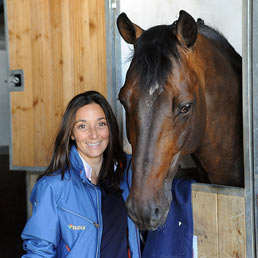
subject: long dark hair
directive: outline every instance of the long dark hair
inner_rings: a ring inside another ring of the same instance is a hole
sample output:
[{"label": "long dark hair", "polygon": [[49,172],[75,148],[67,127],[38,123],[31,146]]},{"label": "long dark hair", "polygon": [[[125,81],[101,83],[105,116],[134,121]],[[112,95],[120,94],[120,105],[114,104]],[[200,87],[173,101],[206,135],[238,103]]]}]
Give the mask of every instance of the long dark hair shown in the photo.
[{"label": "long dark hair", "polygon": [[[63,180],[65,171],[70,168],[69,154],[72,146],[75,145],[75,141],[71,139],[72,132],[75,121],[75,116],[78,109],[88,104],[95,103],[101,106],[105,114],[109,130],[109,142],[107,147],[103,154],[103,160],[98,179],[98,185],[108,192],[121,192],[119,186],[126,167],[126,157],[119,139],[119,130],[117,122],[111,107],[105,97],[95,91],[87,91],[77,95],[69,102],[64,114],[55,140],[53,154],[49,165],[42,176],[47,175],[53,175],[53,173],[61,173]],[[113,170],[116,166],[116,171]]]}]

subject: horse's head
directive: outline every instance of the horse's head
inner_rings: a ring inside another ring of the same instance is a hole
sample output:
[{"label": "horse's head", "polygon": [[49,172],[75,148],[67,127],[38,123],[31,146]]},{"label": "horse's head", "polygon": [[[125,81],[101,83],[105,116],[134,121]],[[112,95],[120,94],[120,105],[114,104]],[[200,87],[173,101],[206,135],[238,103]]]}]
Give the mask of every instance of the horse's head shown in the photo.
[{"label": "horse's head", "polygon": [[171,25],[156,26],[146,31],[130,21],[124,13],[119,16],[117,22],[119,32],[126,42],[134,45],[134,55],[126,76],[126,81],[119,94],[119,98],[126,111],[127,135],[132,147],[133,156],[132,161],[133,180],[130,193],[126,203],[130,216],[140,228],[155,230],[159,225],[164,223],[168,212],[172,197],[171,193],[172,181],[176,173],[181,156],[194,152],[199,145],[205,126],[206,108],[204,95],[202,87],[202,79],[194,67],[199,65],[195,62],[195,44],[198,35],[196,21],[187,13],[181,10],[179,19]]}]

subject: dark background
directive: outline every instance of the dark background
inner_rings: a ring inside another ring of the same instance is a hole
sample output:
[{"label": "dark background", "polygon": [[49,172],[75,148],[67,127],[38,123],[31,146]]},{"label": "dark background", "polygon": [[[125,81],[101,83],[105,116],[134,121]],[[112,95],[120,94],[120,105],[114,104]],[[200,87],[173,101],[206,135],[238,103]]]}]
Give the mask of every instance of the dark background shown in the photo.
[{"label": "dark background", "polygon": [[2,202],[0,213],[0,224],[1,228],[0,232],[0,258],[13,258],[20,257],[24,253],[22,247],[22,241],[20,237],[22,231],[27,219],[26,204],[26,172],[22,171],[9,171],[9,155],[5,154],[0,155],[0,194]]}]

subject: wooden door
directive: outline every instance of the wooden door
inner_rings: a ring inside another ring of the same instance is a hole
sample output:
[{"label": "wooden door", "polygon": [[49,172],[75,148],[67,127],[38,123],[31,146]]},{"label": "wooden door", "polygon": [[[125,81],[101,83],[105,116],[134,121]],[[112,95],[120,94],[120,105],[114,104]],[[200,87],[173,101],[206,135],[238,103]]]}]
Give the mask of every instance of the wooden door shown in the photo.
[{"label": "wooden door", "polygon": [[10,70],[22,69],[24,73],[24,91],[10,93],[11,117],[11,168],[18,169],[35,170],[48,164],[54,137],[64,110],[68,102],[75,94],[92,89],[96,90],[107,96],[106,47],[105,20],[105,0],[7,0],[7,17]]},{"label": "wooden door", "polygon": [[245,209],[245,192],[243,188],[232,187],[200,184],[192,184],[192,201],[194,225],[194,233],[197,237],[198,247],[198,258],[243,258],[247,257],[246,242],[246,231],[245,222],[246,218]]}]

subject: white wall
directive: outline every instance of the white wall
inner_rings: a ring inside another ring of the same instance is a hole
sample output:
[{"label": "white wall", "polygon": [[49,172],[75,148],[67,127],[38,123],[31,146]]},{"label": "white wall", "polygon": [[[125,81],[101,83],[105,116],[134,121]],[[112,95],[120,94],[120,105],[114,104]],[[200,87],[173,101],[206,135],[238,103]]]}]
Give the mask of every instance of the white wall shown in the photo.
[{"label": "white wall", "polygon": [[7,78],[7,73],[8,69],[7,62],[8,59],[6,50],[0,50],[0,147],[3,146],[8,146],[9,144],[9,138],[10,130],[9,132],[10,119],[9,112],[10,114],[9,107],[9,94],[7,84],[6,85],[5,81]]}]

